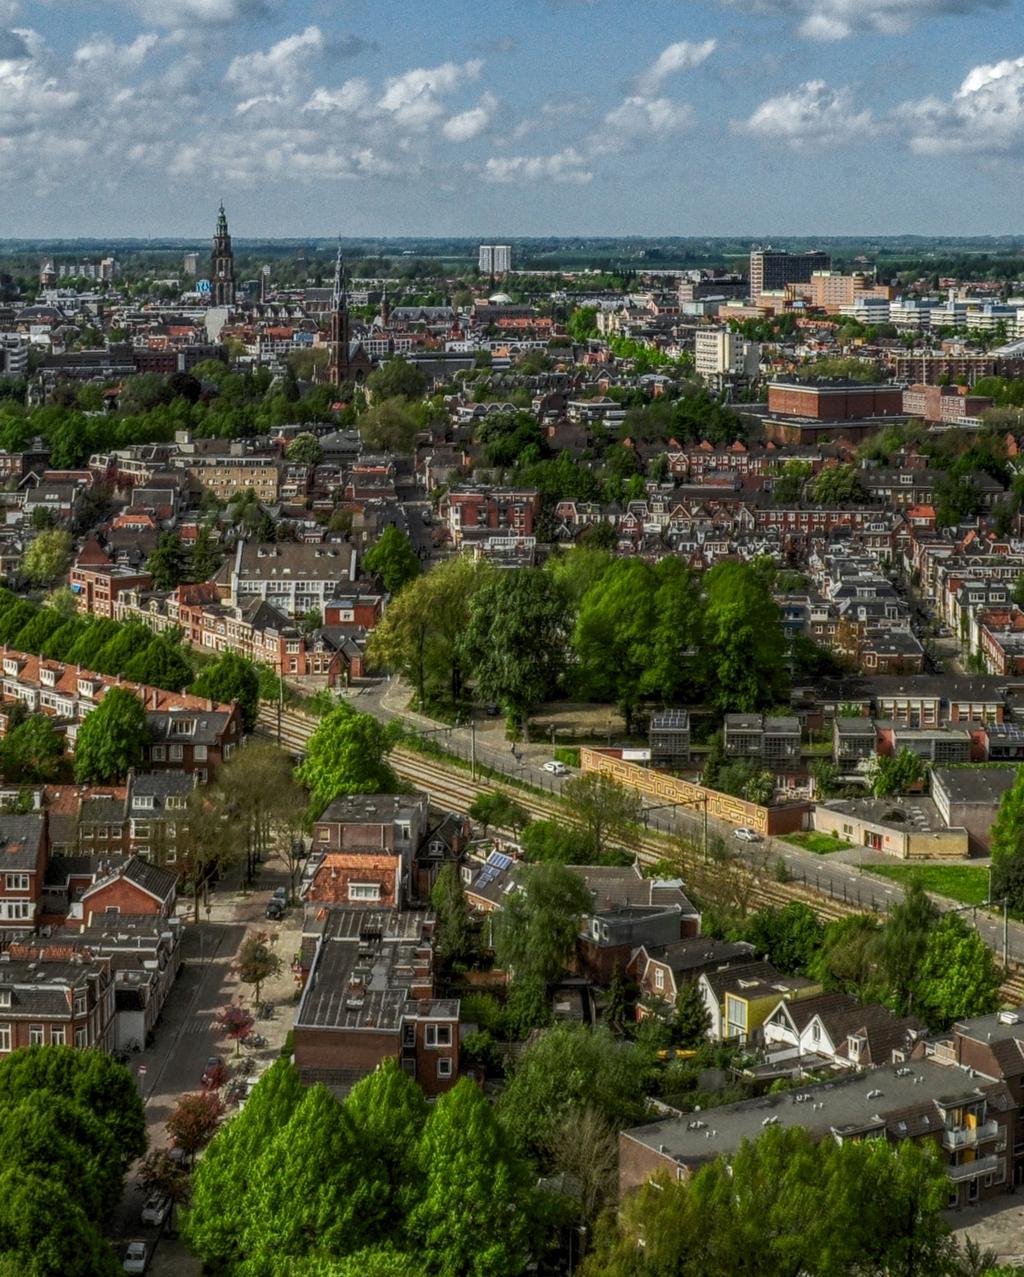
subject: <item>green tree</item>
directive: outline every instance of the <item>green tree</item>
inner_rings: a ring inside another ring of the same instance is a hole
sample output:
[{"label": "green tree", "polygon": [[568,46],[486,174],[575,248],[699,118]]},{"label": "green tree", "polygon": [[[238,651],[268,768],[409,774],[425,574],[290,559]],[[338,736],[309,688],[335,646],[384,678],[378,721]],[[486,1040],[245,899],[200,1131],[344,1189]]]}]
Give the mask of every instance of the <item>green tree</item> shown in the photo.
[{"label": "green tree", "polygon": [[75,777],[79,782],[108,783],[125,779],[130,768],[138,768],[142,760],[144,746],[151,737],[145,710],[139,698],[128,689],[114,686],[108,689],[98,707],[90,712],[79,726],[75,744]]},{"label": "green tree", "polygon": [[453,863],[447,863],[442,867],[431,890],[431,905],[437,917],[437,935],[436,948],[440,957],[447,962],[458,962],[468,958],[472,949],[472,935],[469,916],[469,908],[458,867]]},{"label": "green tree", "polygon": [[685,1048],[695,1048],[700,1046],[707,1040],[711,1027],[711,1018],[696,981],[690,980],[682,984],[677,994],[675,1008],[674,1025],[675,1033],[681,1046]]},{"label": "green tree", "polygon": [[405,677],[414,687],[421,708],[436,699],[446,698],[456,705],[462,697],[464,665],[460,643],[469,621],[471,600],[476,592],[491,576],[494,570],[465,556],[457,556],[409,582],[390,605],[381,621],[370,634],[367,656],[374,667],[388,669]]},{"label": "green tree", "polygon": [[46,782],[54,780],[60,771],[63,760],[64,739],[47,716],[39,714],[30,716],[7,733],[0,746],[0,756],[4,779]]},{"label": "green tree", "polygon": [[21,599],[5,610],[0,618],[0,643],[8,646],[12,645],[14,639],[29,623],[33,621],[37,613],[36,607],[27,600]]},{"label": "green tree", "polygon": [[770,907],[756,912],[748,919],[743,931],[743,938],[752,944],[768,960],[786,974],[805,975],[811,970],[816,961],[824,940],[824,928],[812,909],[803,902],[791,901],[780,909]]},{"label": "green tree", "polygon": [[500,703],[513,721],[524,726],[530,709],[553,695],[564,666],[566,649],[565,604],[552,577],[531,569],[515,569],[495,575],[475,592],[470,604],[469,622],[463,640],[467,662],[475,678],[480,696]]},{"label": "green tree", "polygon": [[529,823],[530,817],[528,812],[505,793],[496,791],[484,791],[475,797],[468,810],[470,817],[482,826],[485,834],[489,827],[511,829],[514,833],[522,829]]},{"label": "green tree", "polygon": [[387,361],[371,374],[366,383],[368,389],[375,398],[384,399],[402,398],[412,400],[422,397],[427,388],[427,375],[417,366],[397,356]]},{"label": "green tree", "polygon": [[529,861],[565,864],[587,864],[590,847],[588,836],[583,830],[564,824],[558,820],[531,820],[521,833],[520,842]]},{"label": "green tree", "polygon": [[513,1151],[490,1103],[472,1082],[465,1078],[438,1100],[427,1119],[419,1149],[419,1163],[423,1195],[407,1220],[410,1233],[417,1241],[425,1272],[440,1277],[518,1277],[523,1272],[532,1247],[536,1215],[530,1169]]},{"label": "green tree", "polygon": [[239,948],[236,960],[239,978],[242,983],[252,985],[254,1001],[259,1002],[262,985],[268,979],[279,973],[283,966],[282,958],[271,948],[269,934],[261,930],[249,930]]},{"label": "green tree", "polygon": [[206,697],[220,704],[238,703],[242,715],[243,725],[248,733],[255,727],[260,697],[259,674],[252,662],[232,651],[226,651],[211,664],[205,667],[189,689],[192,694]]},{"label": "green tree", "polygon": [[240,1258],[248,1187],[253,1164],[275,1136],[282,1131],[305,1093],[296,1070],[289,1059],[279,1059],[260,1079],[241,1111],[220,1129],[193,1172],[191,1205],[183,1220],[183,1232],[192,1250],[203,1262],[212,1266],[225,1265]]},{"label": "green tree", "polygon": [[108,1130],[124,1168],[143,1154],[147,1145],[144,1111],[133,1076],[104,1051],[80,1051],[74,1047],[40,1046],[18,1050],[0,1060],[0,1109],[6,1112],[22,1099],[45,1093],[69,1100],[97,1119]]},{"label": "green tree", "polygon": [[325,1088],[317,1084],[306,1091],[285,1125],[277,1131],[251,1165],[246,1197],[242,1249],[255,1273],[271,1270],[274,1261],[305,1258],[314,1245],[328,1256],[344,1256],[373,1240],[370,1231],[377,1209],[378,1176],[346,1110]]},{"label": "green tree", "polygon": [[364,568],[378,577],[387,593],[394,595],[420,573],[420,564],[407,536],[394,525],[388,525],[379,539],[363,557]]},{"label": "green tree", "polygon": [[575,677],[583,694],[590,699],[614,701],[625,719],[627,731],[631,730],[633,716],[641,698],[648,665],[649,647],[656,623],[655,601],[656,577],[649,565],[638,559],[621,559],[612,563],[581,598],[573,636],[573,645],[578,662]]},{"label": "green tree", "polygon": [[992,893],[994,900],[1008,899],[1010,908],[1016,912],[1024,911],[1024,769],[1018,769],[1012,786],[1003,793],[991,832],[992,880]]},{"label": "green tree", "polygon": [[888,920],[879,934],[878,945],[879,970],[886,984],[888,1005],[899,1015],[909,1015],[917,1010],[916,1002],[919,984],[919,971],[929,947],[929,941],[938,919],[938,911],[927,895],[919,878],[915,878],[906,889],[902,900],[891,909]]},{"label": "green tree", "polygon": [[991,951],[972,928],[956,913],[946,913],[929,932],[919,970],[914,1011],[935,1031],[946,1028],[957,1019],[990,1013],[999,1007],[1002,977]]},{"label": "green tree", "polygon": [[588,773],[571,779],[563,786],[562,795],[570,816],[576,822],[584,836],[587,859],[580,863],[600,864],[609,845],[632,850],[638,847],[640,835],[639,826],[643,812],[643,805],[639,794],[608,776],[598,773]]},{"label": "green tree", "polygon": [[581,920],[591,909],[592,901],[583,879],[564,866],[553,864],[523,865],[516,876],[516,890],[505,895],[496,931],[496,954],[501,965],[513,972],[515,978],[536,979],[543,983],[549,983],[560,976],[574,950]]},{"label": "green tree", "polygon": [[889,797],[907,793],[911,788],[923,780],[927,766],[924,760],[907,748],[901,748],[895,754],[886,756],[876,755],[872,757],[867,775],[870,783],[873,795],[877,798]]},{"label": "green tree", "polygon": [[117,1277],[122,1271],[111,1247],[87,1213],[87,1206],[66,1186],[51,1176],[41,1176],[24,1173],[16,1166],[7,1166],[0,1175],[0,1263],[10,1264],[4,1271],[4,1277]]},{"label": "green tree", "polygon": [[[108,673],[115,676],[123,672],[129,663],[140,656],[156,637],[146,626],[136,622],[118,625],[116,622],[111,637],[98,649],[94,647],[90,654],[88,664],[82,663],[86,668],[91,668],[102,673]],[[97,637],[105,631],[100,630]]]},{"label": "green tree", "polygon": [[322,459],[322,448],[316,436],[309,432],[300,432],[289,444],[286,451],[286,457],[290,461],[313,466],[318,465]]},{"label": "green tree", "polygon": [[879,941],[881,927],[877,919],[867,914],[855,914],[826,925],[818,955],[811,964],[809,973],[813,978],[821,981],[826,989],[844,992],[864,1003],[879,1001],[885,997],[885,984],[879,961]]},{"label": "green tree", "polygon": [[295,774],[310,793],[310,812],[317,816],[336,797],[343,794],[395,792],[398,781],[387,760],[391,744],[384,727],[370,715],[357,712],[344,701],[324,716],[307,744],[306,758]]},{"label": "green tree", "polygon": [[200,526],[189,556],[188,569],[188,579],[195,583],[204,583],[213,577],[221,563],[221,556],[214,539],[212,523],[207,519]]},{"label": "green tree", "polygon": [[189,561],[178,534],[166,531],[160,535],[156,547],[146,560],[146,570],[152,575],[154,587],[159,590],[171,590],[189,578]]},{"label": "green tree", "polygon": [[709,570],[704,579],[705,596],[701,625],[701,658],[704,685],[713,704],[722,711],[749,711],[778,702],[782,690],[785,651],[780,612],[772,597],[769,583],[755,565],[744,563],[724,562]]},{"label": "green tree", "polygon": [[391,1059],[386,1059],[370,1074],[353,1087],[343,1104],[363,1146],[371,1151],[376,1174],[383,1182],[386,1198],[375,1203],[376,1231],[387,1238],[401,1236],[407,1213],[418,1195],[419,1179],[417,1148],[429,1110],[422,1089]]},{"label": "green tree", "polygon": [[176,691],[181,690],[192,678],[193,670],[179,643],[167,635],[159,635],[131,658],[124,667],[124,673],[127,678],[142,685]]},{"label": "green tree", "polygon": [[14,637],[12,644],[19,650],[32,653],[40,653],[45,643],[64,623],[62,617],[56,612],[48,608],[38,609],[28,622]]},{"label": "green tree", "polygon": [[809,486],[812,499],[816,504],[840,506],[862,503],[868,499],[868,495],[860,480],[856,469],[851,465],[838,465],[823,468]]},{"label": "green tree", "polygon": [[22,571],[30,582],[43,586],[51,585],[66,573],[69,565],[72,540],[70,533],[60,528],[41,532],[34,538],[25,551],[22,562]]},{"label": "green tree", "polygon": [[359,430],[366,448],[387,452],[410,453],[421,425],[403,397],[384,399],[373,404],[359,419]]},{"label": "green tree", "polygon": [[593,1030],[581,1025],[556,1025],[533,1039],[520,1056],[498,1104],[498,1115],[515,1146],[522,1152],[540,1158],[560,1125],[579,1117],[587,1108],[593,1109],[615,1130],[639,1123],[646,1112],[645,1088],[648,1063],[637,1046],[619,1041],[606,1027]]}]

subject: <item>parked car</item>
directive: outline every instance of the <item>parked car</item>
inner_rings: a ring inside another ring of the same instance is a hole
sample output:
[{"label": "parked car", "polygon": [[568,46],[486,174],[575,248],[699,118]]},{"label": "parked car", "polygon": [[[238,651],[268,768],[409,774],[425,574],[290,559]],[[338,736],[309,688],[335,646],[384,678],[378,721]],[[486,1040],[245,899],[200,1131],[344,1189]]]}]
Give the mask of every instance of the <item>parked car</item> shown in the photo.
[{"label": "parked car", "polygon": [[280,920],[284,915],[286,911],[285,903],[281,900],[272,898],[268,903],[265,910],[265,915],[267,919],[274,921]]},{"label": "parked car", "polygon": [[543,763],[543,770],[555,775],[562,776],[567,775],[569,771],[568,767],[562,762],[554,760]]},{"label": "parked car", "polygon": [[170,1200],[166,1195],[156,1192],[148,1196],[143,1207],[141,1217],[143,1223],[161,1227],[166,1219],[170,1209]]},{"label": "parked car", "polygon": [[742,841],[750,843],[755,843],[761,841],[761,835],[754,830],[746,827],[741,827],[734,830],[734,837]]},{"label": "parked car", "polygon": [[501,714],[501,708],[496,704],[489,704],[484,707],[484,714],[488,717],[499,717]]},{"label": "parked car", "polygon": [[271,900],[278,900],[286,905],[288,898],[288,891],[287,887],[281,886],[274,890],[271,897]]},{"label": "parked car", "polygon": [[222,1085],[226,1072],[222,1056],[212,1056],[208,1058],[201,1077],[201,1084],[205,1087],[212,1087]]},{"label": "parked car", "polygon": [[127,1274],[145,1274],[148,1262],[148,1251],[146,1243],[141,1240],[133,1240],[128,1243],[123,1263],[123,1271]]}]

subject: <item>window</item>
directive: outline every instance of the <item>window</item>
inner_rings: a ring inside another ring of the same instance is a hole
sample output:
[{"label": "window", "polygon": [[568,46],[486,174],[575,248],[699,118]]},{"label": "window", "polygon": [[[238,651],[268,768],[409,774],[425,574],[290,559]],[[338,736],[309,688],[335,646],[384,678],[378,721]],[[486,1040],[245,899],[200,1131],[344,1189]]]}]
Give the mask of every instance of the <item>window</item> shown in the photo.
[{"label": "window", "polygon": [[44,1029],[43,1025],[32,1024],[29,1028],[29,1045],[43,1045],[44,1039]]},{"label": "window", "polygon": [[160,746],[153,746],[151,751],[152,761],[157,762],[161,762],[166,760],[166,746],[158,745]]},{"label": "window", "polygon": [[4,901],[0,907],[0,918],[17,921],[30,919],[32,915],[32,901]]},{"label": "window", "polygon": [[51,1026],[50,1035],[50,1041],[51,1045],[66,1045],[66,1030],[64,1026]]},{"label": "window", "polygon": [[85,993],[76,993],[74,997],[74,1015],[79,1016],[86,1014],[87,1004],[87,999]]},{"label": "window", "polygon": [[375,902],[380,900],[381,896],[380,883],[364,883],[350,882],[348,886],[348,897],[350,901],[366,901]]},{"label": "window", "polygon": [[198,744],[193,747],[193,756],[196,761],[204,761],[207,759],[208,749],[206,745],[200,745]]},{"label": "window", "polygon": [[87,1044],[87,1030],[83,1027],[75,1029],[75,1046],[79,1048],[84,1048]]},{"label": "window", "polygon": [[452,1074],[452,1060],[449,1058],[442,1058],[437,1060],[437,1077],[450,1077]]},{"label": "window", "polygon": [[664,988],[664,971],[660,968],[656,968],[654,974],[654,984],[656,989],[661,990]]},{"label": "window", "polygon": [[183,747],[180,745],[171,745],[169,748],[169,757],[170,761],[183,761]]},{"label": "window", "polygon": [[25,891],[29,889],[29,875],[20,873],[8,873],[6,876],[6,889],[9,891]]},{"label": "window", "polygon": [[10,1052],[11,1048],[11,1026],[8,1024],[0,1024],[0,1053]]},{"label": "window", "polygon": [[328,842],[330,837],[330,832],[328,826],[320,826],[317,831],[317,837],[319,842]]},{"label": "window", "polygon": [[452,1042],[452,1029],[450,1025],[427,1024],[425,1028],[425,1046],[430,1047],[450,1047]]}]

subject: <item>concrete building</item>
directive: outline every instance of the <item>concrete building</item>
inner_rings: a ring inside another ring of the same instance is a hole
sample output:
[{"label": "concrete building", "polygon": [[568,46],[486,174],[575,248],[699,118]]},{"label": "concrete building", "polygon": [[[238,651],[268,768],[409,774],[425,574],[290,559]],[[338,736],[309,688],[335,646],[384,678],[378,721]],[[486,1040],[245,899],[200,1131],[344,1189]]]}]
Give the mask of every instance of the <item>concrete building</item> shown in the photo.
[{"label": "concrete building", "polygon": [[814,807],[811,819],[814,830],[899,859],[965,859],[970,853],[968,830],[963,827],[948,827],[934,802],[926,798],[904,798],[897,799],[873,799],[829,800]]},{"label": "concrete building", "polygon": [[746,339],[728,328],[697,329],[695,336],[695,372],[709,387],[717,391],[737,382],[749,382],[757,377],[760,364],[760,344]]},{"label": "concrete building", "polygon": [[966,768],[934,767],[930,773],[932,799],[946,826],[966,828],[972,850],[979,855],[989,855],[992,828],[1003,794],[1013,786],[1018,770],[1017,766],[1009,765],[1004,767]]},{"label": "concrete building", "polygon": [[510,245],[482,244],[479,246],[478,267],[480,275],[496,275],[508,273],[511,269],[512,250]]},{"label": "concrete building", "polygon": [[763,292],[781,290],[788,284],[809,282],[816,271],[828,271],[831,267],[831,257],[826,253],[816,250],[800,254],[792,254],[784,250],[776,251],[769,248],[759,248],[751,251],[749,272],[751,297],[755,302]]}]

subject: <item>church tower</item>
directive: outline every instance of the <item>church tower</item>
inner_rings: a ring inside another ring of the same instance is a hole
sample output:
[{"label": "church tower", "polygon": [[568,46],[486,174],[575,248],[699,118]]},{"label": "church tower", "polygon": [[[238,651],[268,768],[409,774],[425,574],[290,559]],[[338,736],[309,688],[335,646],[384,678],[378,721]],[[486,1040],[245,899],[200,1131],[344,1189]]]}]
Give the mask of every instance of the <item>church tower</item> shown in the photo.
[{"label": "church tower", "polygon": [[218,307],[231,306],[235,303],[235,285],[233,251],[224,207],[221,203],[211,254],[211,300],[213,305]]},{"label": "church tower", "polygon": [[385,281],[383,285],[379,310],[380,326],[384,331],[388,330],[391,311],[387,291],[387,282]]},{"label": "church tower", "polygon": [[350,378],[350,357],[351,337],[347,290],[345,279],[343,258],[339,247],[337,252],[330,321],[330,355],[328,367],[328,380],[336,385],[340,385]]}]

